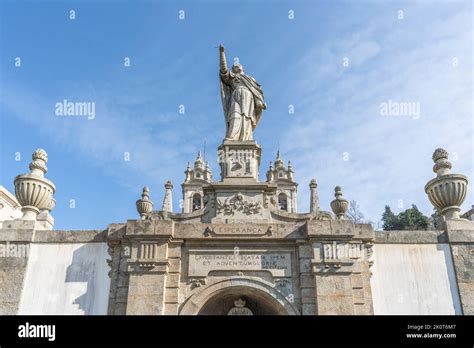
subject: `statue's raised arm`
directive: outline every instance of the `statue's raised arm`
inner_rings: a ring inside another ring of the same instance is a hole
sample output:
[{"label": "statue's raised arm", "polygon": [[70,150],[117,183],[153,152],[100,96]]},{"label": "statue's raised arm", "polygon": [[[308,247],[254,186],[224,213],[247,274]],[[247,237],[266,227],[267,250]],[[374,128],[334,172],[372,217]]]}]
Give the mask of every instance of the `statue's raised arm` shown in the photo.
[{"label": "statue's raised arm", "polygon": [[223,74],[227,73],[228,69],[227,68],[227,64],[225,54],[225,47],[221,44],[220,46],[219,44],[220,60],[220,70],[221,74]]},{"label": "statue's raised arm", "polygon": [[235,63],[232,67],[231,71],[228,71],[224,47],[221,43],[219,47],[219,62],[221,94],[224,112],[226,127],[226,136],[225,140],[237,140],[241,141],[253,139],[253,131],[256,127],[266,106],[262,89],[256,80],[244,73],[243,66],[239,63]]}]

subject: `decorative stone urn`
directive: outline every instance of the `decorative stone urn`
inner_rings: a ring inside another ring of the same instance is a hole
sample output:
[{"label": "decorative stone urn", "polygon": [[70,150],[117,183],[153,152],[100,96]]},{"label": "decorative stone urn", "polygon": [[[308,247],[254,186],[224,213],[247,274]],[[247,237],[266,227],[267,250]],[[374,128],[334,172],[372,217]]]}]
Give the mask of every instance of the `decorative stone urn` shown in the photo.
[{"label": "decorative stone urn", "polygon": [[51,198],[50,204],[44,209],[50,213],[54,208],[56,204],[56,200],[53,198]]},{"label": "decorative stone urn", "polygon": [[142,198],[136,201],[136,204],[137,210],[142,220],[144,220],[148,214],[152,212],[153,207],[153,203],[150,199],[149,194],[149,189],[146,185],[143,189],[142,195],[141,196]]},{"label": "decorative stone urn", "polygon": [[344,219],[344,217],[348,209],[349,203],[342,195],[342,190],[340,186],[336,186],[335,189],[335,196],[336,198],[330,203],[333,213],[336,215],[337,219]]},{"label": "decorative stone urn", "polygon": [[433,170],[437,175],[437,177],[429,181],[425,186],[425,190],[432,205],[447,219],[459,219],[460,206],[466,198],[468,180],[465,175],[457,174],[451,174],[450,170],[452,166],[448,159],[448,152],[441,148],[439,148],[434,151],[432,158],[435,163]]},{"label": "decorative stone urn", "polygon": [[47,153],[42,149],[37,149],[32,156],[33,161],[30,163],[29,168],[32,173],[19,175],[14,179],[15,193],[18,202],[22,205],[23,220],[35,220],[41,209],[50,211],[53,209],[55,202],[52,196],[55,192],[55,185],[49,180],[44,177],[44,175],[47,171],[46,165],[48,158]]}]

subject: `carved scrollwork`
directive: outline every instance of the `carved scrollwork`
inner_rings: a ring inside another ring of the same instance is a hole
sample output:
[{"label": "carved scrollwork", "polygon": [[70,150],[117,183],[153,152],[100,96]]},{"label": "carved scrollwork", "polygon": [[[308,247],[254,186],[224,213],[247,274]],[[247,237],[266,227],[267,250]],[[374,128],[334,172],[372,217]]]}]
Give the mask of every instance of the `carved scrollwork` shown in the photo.
[{"label": "carved scrollwork", "polygon": [[266,193],[264,197],[264,207],[266,208],[277,205],[276,204],[276,200],[275,197],[273,193]]},{"label": "carved scrollwork", "polygon": [[373,249],[374,243],[369,242],[371,243],[366,243],[366,255],[368,262],[370,273],[370,277],[373,274],[372,267],[375,261],[375,259]]},{"label": "carved scrollwork", "polygon": [[207,284],[205,283],[207,283],[205,278],[191,278],[189,281],[189,282],[191,289],[192,290],[197,287],[201,287],[202,286]]},{"label": "carved scrollwork", "polygon": [[214,232],[215,231],[211,228],[213,227],[207,226],[204,231],[204,233],[203,233],[205,237],[207,237],[211,236]]},{"label": "carved scrollwork", "polygon": [[322,221],[332,220],[333,218],[331,214],[327,212],[321,211],[313,218],[313,220]]},{"label": "carved scrollwork", "polygon": [[267,230],[265,234],[268,236],[272,236],[273,234],[273,227],[270,225]]},{"label": "carved scrollwork", "polygon": [[113,267],[113,262],[116,246],[117,248],[118,243],[116,242],[110,242],[108,243],[107,252],[110,257],[106,259],[106,262],[109,268],[110,268],[108,272],[108,277],[110,278],[112,277]]},{"label": "carved scrollwork", "polygon": [[248,215],[257,214],[261,211],[262,206],[260,201],[254,202],[245,200],[243,195],[240,192],[235,195],[223,201],[221,200],[217,200],[217,212],[220,214],[229,215],[233,215],[238,212]]},{"label": "carved scrollwork", "polygon": [[280,279],[276,279],[275,282],[278,287],[287,287],[290,283],[291,282],[287,279],[284,278]]}]

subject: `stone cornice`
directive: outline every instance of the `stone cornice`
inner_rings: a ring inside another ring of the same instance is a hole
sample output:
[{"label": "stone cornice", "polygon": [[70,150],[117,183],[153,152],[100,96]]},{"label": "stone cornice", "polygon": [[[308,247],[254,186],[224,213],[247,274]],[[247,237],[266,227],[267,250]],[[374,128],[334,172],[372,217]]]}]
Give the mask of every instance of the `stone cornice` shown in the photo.
[{"label": "stone cornice", "polygon": [[4,198],[11,206],[12,208],[17,209],[21,208],[21,206],[14,195],[7,190],[7,189],[0,185],[0,197]]}]

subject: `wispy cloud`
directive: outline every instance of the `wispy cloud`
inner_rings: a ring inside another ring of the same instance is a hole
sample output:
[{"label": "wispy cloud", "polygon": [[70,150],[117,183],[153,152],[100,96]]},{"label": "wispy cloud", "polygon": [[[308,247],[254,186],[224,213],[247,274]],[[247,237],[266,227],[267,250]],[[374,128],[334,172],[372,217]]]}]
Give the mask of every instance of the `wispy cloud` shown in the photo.
[{"label": "wispy cloud", "polygon": [[[334,186],[341,185],[347,197],[358,201],[367,218],[377,222],[386,203],[398,210],[400,201],[405,209],[414,202],[429,215],[432,209],[424,192],[424,184],[433,177],[431,155],[435,148],[444,146],[452,155],[454,171],[473,176],[472,48],[468,44],[473,36],[469,10],[465,8],[429,24],[431,29],[420,32],[414,30],[415,25],[402,22],[388,24],[395,28],[382,37],[376,33],[386,27],[383,20],[373,19],[371,30],[356,31],[346,40],[316,48],[300,61],[302,87],[294,92],[302,95],[302,104],[283,142],[288,157],[292,159],[301,183],[300,196],[308,197],[307,183],[313,176],[319,180],[324,205],[328,208]],[[380,104],[388,100],[419,103],[421,111],[420,117],[380,115]],[[470,206],[474,196],[470,193],[464,206]],[[300,208],[308,208],[308,202],[302,200]],[[342,66],[345,56],[349,62],[349,67]]]},{"label": "wispy cloud", "polygon": [[[53,141],[58,148],[65,148],[74,153],[78,161],[85,161],[94,163],[112,179],[111,185],[122,185],[138,195],[140,186],[144,184],[161,186],[167,178],[175,177],[178,163],[182,172],[187,162],[196,149],[196,145],[182,140],[194,136],[195,128],[178,126],[186,124],[186,115],[170,112],[153,112],[149,110],[134,112],[130,105],[138,103],[135,98],[140,96],[132,95],[122,103],[118,103],[113,95],[101,95],[76,91],[70,91],[66,97],[60,95],[44,97],[37,91],[25,90],[24,86],[18,87],[10,84],[8,89],[3,93],[2,102],[7,109],[12,111],[16,116],[38,130],[39,133]],[[62,102],[63,98],[72,101],[94,102],[96,106],[96,117],[90,120],[80,116],[55,116],[55,103]],[[181,128],[178,133],[177,127]]]}]

